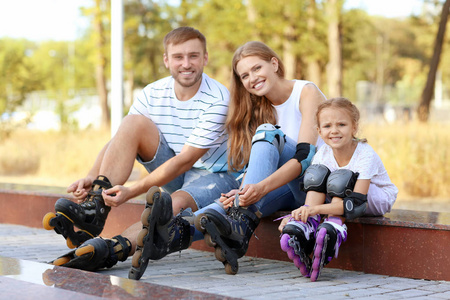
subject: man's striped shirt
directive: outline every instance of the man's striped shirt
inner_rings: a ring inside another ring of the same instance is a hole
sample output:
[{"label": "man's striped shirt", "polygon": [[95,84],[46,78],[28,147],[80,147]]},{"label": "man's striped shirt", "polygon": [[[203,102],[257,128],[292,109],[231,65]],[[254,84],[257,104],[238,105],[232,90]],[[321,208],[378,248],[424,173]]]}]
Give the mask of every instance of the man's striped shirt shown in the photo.
[{"label": "man's striped shirt", "polygon": [[147,117],[153,121],[164,136],[170,147],[178,155],[185,144],[198,148],[204,149],[209,148],[207,152],[193,167],[206,169],[215,172],[227,171],[227,135],[225,131],[225,121],[228,110],[229,96],[229,91],[220,83],[203,73],[201,85],[196,95],[187,101],[179,101],[176,97],[174,90],[174,80],[172,76],[166,77],[148,85],[141,91],[130,109],[129,114],[139,114]]}]

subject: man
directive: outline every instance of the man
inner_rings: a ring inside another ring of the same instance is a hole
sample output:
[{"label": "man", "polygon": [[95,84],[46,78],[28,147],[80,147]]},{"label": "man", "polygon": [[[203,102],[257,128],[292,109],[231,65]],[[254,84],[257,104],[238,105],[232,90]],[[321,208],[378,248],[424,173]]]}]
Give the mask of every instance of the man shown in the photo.
[{"label": "man", "polygon": [[[64,199],[59,199],[55,205],[56,217],[44,220],[44,227],[55,227],[56,232],[64,235],[69,246],[81,246],[56,260],[54,264],[90,270],[112,266],[119,260],[123,261],[136,250],[135,242],[142,222],[135,223],[122,234],[111,239],[91,238],[100,234],[109,211],[112,207],[116,207],[137,196],[149,191],[150,195],[147,200],[147,214],[151,208],[151,203],[155,190],[149,187],[160,186],[171,195],[173,214],[189,208],[194,211],[207,205],[219,198],[222,192],[237,188],[239,184],[232,174],[227,173],[225,120],[228,109],[229,92],[224,86],[202,72],[208,61],[205,37],[197,30],[190,27],[180,27],[168,33],[164,39],[164,63],[171,75],[146,86],[133,104],[128,115],[124,119],[117,133],[101,151],[88,175],[69,186],[67,191],[73,194],[80,204]],[[123,185],[131,173],[135,158],[149,171],[148,175],[129,187]],[[73,225],[83,230],[74,232]]]}]

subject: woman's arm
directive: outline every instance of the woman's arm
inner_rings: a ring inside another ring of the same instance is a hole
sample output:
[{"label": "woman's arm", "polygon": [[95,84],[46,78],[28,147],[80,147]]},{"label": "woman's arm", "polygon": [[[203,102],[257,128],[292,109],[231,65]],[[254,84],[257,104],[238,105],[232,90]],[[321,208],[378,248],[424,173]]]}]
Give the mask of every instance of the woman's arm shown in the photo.
[{"label": "woman's arm", "polygon": [[[265,179],[256,184],[246,185],[240,193],[240,202],[246,206],[255,203],[268,193],[286,184],[299,176],[302,172],[302,166],[296,158],[292,158],[276,171]],[[299,133],[298,142],[309,143],[307,144],[315,145],[318,137],[318,132],[316,127],[315,114],[320,103],[325,100],[325,98],[318,88],[313,84],[306,84],[302,90],[299,108],[302,115],[302,120]]]}]

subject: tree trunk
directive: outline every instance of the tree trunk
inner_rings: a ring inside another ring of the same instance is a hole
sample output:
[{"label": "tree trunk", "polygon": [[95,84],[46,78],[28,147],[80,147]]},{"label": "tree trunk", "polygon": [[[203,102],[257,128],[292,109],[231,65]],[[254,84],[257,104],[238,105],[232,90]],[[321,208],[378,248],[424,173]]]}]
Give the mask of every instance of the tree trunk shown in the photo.
[{"label": "tree trunk", "polygon": [[292,44],[294,28],[290,25],[289,25],[285,28],[284,32],[283,47],[283,60],[285,68],[285,78],[286,78],[290,80],[295,78],[296,64],[296,60],[295,55],[293,52],[293,46]]},{"label": "tree trunk", "polygon": [[342,49],[340,32],[339,28],[341,9],[342,4],[340,0],[330,0],[327,4],[327,13],[329,22],[328,29],[328,44],[329,60],[327,68],[328,97],[337,97],[342,95]]},{"label": "tree trunk", "polygon": [[254,6],[253,0],[248,0],[247,3],[246,9],[248,21],[252,27],[251,38],[253,40],[259,40],[259,35],[255,25],[257,18],[258,17],[257,12]]},{"label": "tree trunk", "polygon": [[419,121],[423,122],[427,122],[429,117],[430,109],[430,105],[432,100],[436,78],[436,74],[438,67],[444,39],[447,21],[450,9],[450,0],[446,0],[443,6],[438,32],[436,37],[433,56],[431,62],[426,84],[421,97],[421,101],[419,105],[417,110],[418,116]]},{"label": "tree trunk", "polygon": [[[311,57],[307,63],[307,77],[306,79],[311,81],[315,83],[320,89],[322,85],[321,80],[321,71],[319,62],[316,57]],[[313,38],[316,30],[316,21],[315,17],[316,13],[316,4],[315,0],[311,0],[308,6],[308,14],[307,27],[309,32],[312,33]]]},{"label": "tree trunk", "polygon": [[102,112],[101,125],[107,128],[110,126],[110,116],[108,104],[108,97],[107,92],[105,72],[106,64],[106,59],[103,53],[105,43],[103,26],[102,21],[101,4],[101,0],[96,0],[96,6],[94,16],[94,27],[96,39],[96,45],[97,57],[95,71],[96,69],[96,86],[100,101],[100,104]]}]

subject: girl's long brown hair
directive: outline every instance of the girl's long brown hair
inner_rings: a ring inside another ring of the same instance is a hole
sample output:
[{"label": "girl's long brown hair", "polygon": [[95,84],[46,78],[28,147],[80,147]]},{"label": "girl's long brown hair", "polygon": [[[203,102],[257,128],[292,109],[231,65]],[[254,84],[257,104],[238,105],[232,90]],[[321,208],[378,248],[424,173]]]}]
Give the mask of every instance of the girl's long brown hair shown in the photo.
[{"label": "girl's long brown hair", "polygon": [[265,61],[269,62],[275,57],[278,61],[278,68],[277,73],[280,78],[284,78],[284,66],[277,54],[270,48],[262,42],[255,41],[251,41],[238,48],[234,54],[232,62],[233,74],[230,86],[230,101],[229,110],[226,122],[226,127],[229,134],[228,146],[229,150],[228,155],[228,162],[230,170],[241,170],[249,161],[251,146],[251,140],[258,126],[265,123],[270,123],[276,126],[276,113],[270,101],[265,97],[258,96],[251,94],[245,89],[237,72],[236,67],[239,61],[245,57],[256,56]]}]

